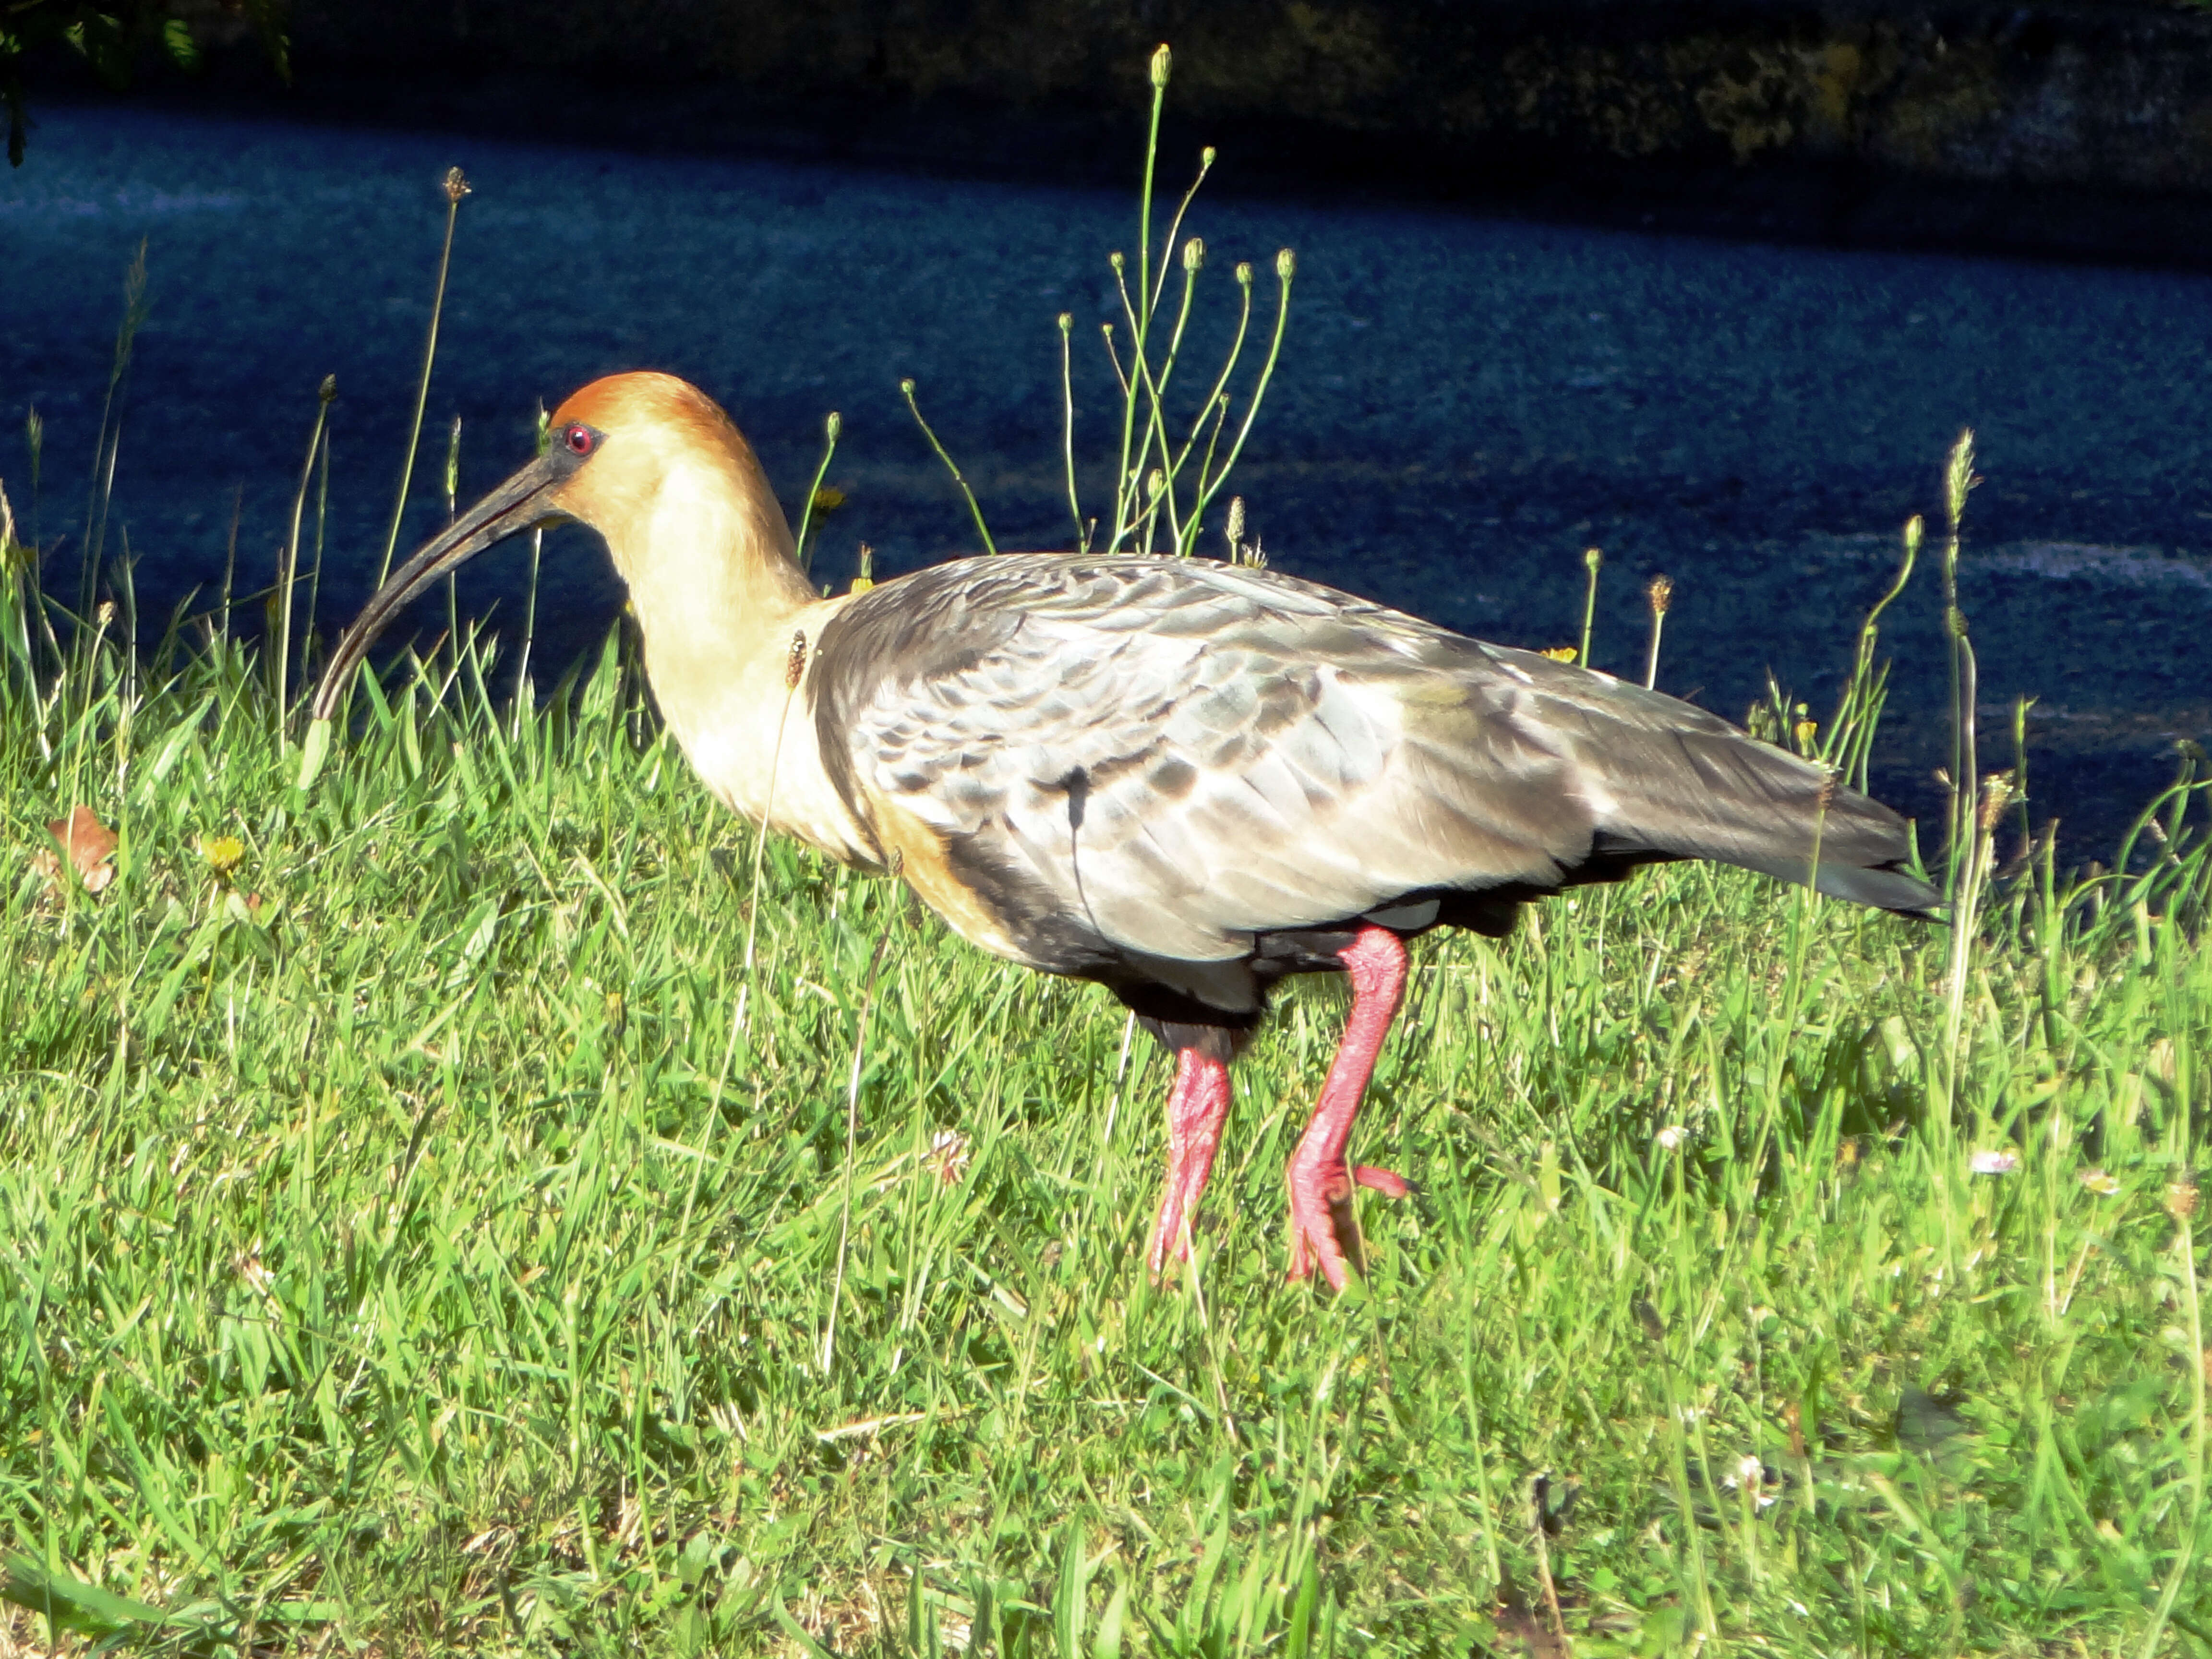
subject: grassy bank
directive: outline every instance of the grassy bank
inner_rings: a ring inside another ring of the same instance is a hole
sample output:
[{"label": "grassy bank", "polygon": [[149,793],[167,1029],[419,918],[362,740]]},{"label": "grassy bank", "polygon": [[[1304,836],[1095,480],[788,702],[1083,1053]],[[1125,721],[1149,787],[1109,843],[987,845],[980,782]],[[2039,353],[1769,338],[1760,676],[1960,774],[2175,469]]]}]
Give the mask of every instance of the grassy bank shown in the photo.
[{"label": "grassy bank", "polygon": [[[1426,940],[1356,1148],[1417,1183],[1405,1203],[1365,1202],[1371,1277],[1341,1298],[1286,1284],[1282,1170],[1336,1039],[1341,994],[1299,984],[1248,1057],[1188,1277],[1153,1287],[1141,1256],[1164,1153],[1164,1063],[1103,992],[1029,975],[963,946],[890,883],[841,872],[723,814],[665,738],[620,643],[542,702],[486,647],[445,648],[365,688],[313,789],[297,787],[320,554],[301,562],[317,447],[310,442],[265,653],[233,635],[230,601],[140,652],[130,608],[93,607],[106,497],[96,491],[77,629],[38,593],[37,557],[0,537],[0,1643],[139,1644],[163,1651],[1122,1655],[1790,1652],[2154,1654],[2212,1648],[2197,1165],[2212,1033],[2205,792],[2186,772],[2108,872],[2075,883],[2032,859],[1994,888],[1966,789],[1959,929],[1919,928],[1736,872],[1682,866],[1539,908],[1510,941]],[[1127,333],[1116,490],[1087,514],[1064,455],[1077,540],[1191,547],[1272,374],[1296,262],[1279,254],[1271,322],[1237,265],[1238,343],[1188,426],[1162,398],[1205,252],[1176,213],[1154,263],[1149,161]],[[1824,735],[1778,698],[1769,728],[1863,778],[1882,685],[1869,619],[1848,700]],[[1943,600],[1950,609],[1971,449],[1954,453]],[[1962,618],[1951,641],[1956,707],[1976,704]],[[141,264],[117,354],[112,413],[143,289]]]},{"label": "grassy bank", "polygon": [[[465,653],[392,680],[308,795],[278,741],[265,665],[218,633],[134,660],[108,639],[58,667],[15,610],[0,697],[0,1517],[14,1595],[88,1639],[123,1632],[174,1650],[899,1651],[996,1639],[995,1652],[1457,1653],[1487,1644],[1649,1655],[1697,1639],[1789,1652],[2190,1651],[2212,1644],[2197,1135],[2212,1042],[2212,963],[2185,931],[2206,888],[2203,859],[2138,855],[2142,880],[2004,889],[1964,968],[1954,1053],[1948,937],[1734,873],[1685,866],[1547,906],[1511,940],[1431,939],[1363,1122],[1360,1153],[1416,1181],[1413,1200],[1366,1203],[1372,1278],[1340,1300],[1285,1285],[1281,1170],[1327,1060],[1341,1003],[1326,985],[1299,988],[1246,1064],[1190,1281],[1149,1287],[1140,1254],[1164,1149],[1162,1061],[1105,995],[986,960],[882,883],[755,840],[695,785],[611,647],[574,698],[516,713],[505,668]],[[55,870],[46,823],[82,802],[118,836],[102,891]]]}]

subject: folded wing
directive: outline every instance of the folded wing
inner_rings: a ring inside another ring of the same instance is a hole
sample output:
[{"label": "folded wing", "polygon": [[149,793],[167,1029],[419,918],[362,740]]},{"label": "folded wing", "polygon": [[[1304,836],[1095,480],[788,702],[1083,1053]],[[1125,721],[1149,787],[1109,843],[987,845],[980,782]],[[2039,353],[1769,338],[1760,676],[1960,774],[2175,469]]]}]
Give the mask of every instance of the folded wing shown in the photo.
[{"label": "folded wing", "polygon": [[1084,948],[1205,963],[1249,957],[1257,934],[1341,923],[1413,896],[1547,891],[1650,861],[1699,857],[1739,865],[1886,908],[1923,912],[1936,895],[1899,869],[1910,854],[1903,821],[1874,801],[1829,785],[1822,771],[1680,701],[1523,652],[1492,647],[1310,583],[1202,561],[1041,555],[962,561],[878,588],[853,603],[824,633],[813,681],[818,735],[841,788],[865,815],[908,814],[932,827],[976,890],[1026,921],[1036,964],[1079,972]]}]

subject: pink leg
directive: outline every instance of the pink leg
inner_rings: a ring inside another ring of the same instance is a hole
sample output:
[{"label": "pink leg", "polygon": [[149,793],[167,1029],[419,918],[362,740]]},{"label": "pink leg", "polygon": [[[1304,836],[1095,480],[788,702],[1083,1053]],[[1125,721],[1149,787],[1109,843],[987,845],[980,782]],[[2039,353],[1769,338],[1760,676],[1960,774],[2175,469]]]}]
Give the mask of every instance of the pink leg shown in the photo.
[{"label": "pink leg", "polygon": [[1164,1273],[1170,1258],[1179,1262],[1189,1259],[1190,1224],[1205,1188],[1231,1103],[1231,1087],[1227,1064],[1190,1048],[1178,1050],[1177,1074],[1168,1103],[1170,1142],[1167,1176],[1150,1247],[1150,1267],[1155,1279]]},{"label": "pink leg", "polygon": [[1364,1263],[1352,1197],[1357,1186],[1364,1186],[1399,1199],[1411,1190],[1402,1179],[1387,1170],[1347,1164],[1346,1147],[1363,1093],[1403,994],[1407,959],[1403,942],[1389,930],[1364,926],[1340,956],[1352,980],[1354,1000],[1344,1035],[1312,1119],[1286,1170],[1291,1220],[1291,1279],[1304,1279],[1318,1267],[1333,1287],[1340,1290],[1346,1285],[1347,1266],[1364,1272]]}]

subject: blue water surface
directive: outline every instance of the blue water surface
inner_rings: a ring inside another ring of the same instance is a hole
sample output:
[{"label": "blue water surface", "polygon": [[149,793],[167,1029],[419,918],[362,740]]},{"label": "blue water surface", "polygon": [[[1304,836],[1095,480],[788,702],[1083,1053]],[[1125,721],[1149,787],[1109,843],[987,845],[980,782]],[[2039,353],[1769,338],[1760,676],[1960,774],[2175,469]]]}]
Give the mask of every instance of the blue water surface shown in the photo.
[{"label": "blue water surface", "polygon": [[[1973,495],[1961,582],[1990,719],[2031,694],[2035,813],[2106,836],[2170,769],[2172,739],[2212,729],[2212,279],[2196,274],[1740,243],[1473,217],[1443,210],[1201,196],[1188,224],[1208,246],[1182,384],[1195,398],[1234,317],[1233,262],[1254,261],[1264,323],[1279,246],[1298,256],[1288,344],[1237,479],[1270,562],[1502,641],[1556,646],[1579,633],[1584,547],[1605,550],[1597,665],[1641,672],[1648,577],[1674,578],[1660,684],[1738,719],[1772,674],[1824,713],[1909,513],[1939,514],[1942,457],[1963,427],[1975,428],[1984,483]],[[349,616],[380,562],[428,317],[451,163],[470,177],[403,552],[443,523],[447,434],[459,415],[463,503],[528,457],[537,410],[601,373],[648,366],[684,374],[726,403],[793,508],[817,461],[823,415],[841,410],[845,436],[830,477],[849,497],[829,524],[817,573],[842,583],[865,540],[884,574],[977,549],[973,526],[897,393],[903,375],[979,492],[1001,546],[1068,546],[1074,534],[1061,470],[1058,313],[1073,313],[1085,511],[1098,512],[1118,423],[1098,326],[1121,316],[1107,252],[1134,249],[1134,193],[925,179],[842,167],[654,155],[100,106],[46,106],[28,164],[0,177],[0,483],[52,553],[49,586],[71,593],[126,266],[145,243],[152,308],[132,357],[110,551],[127,535],[144,614],[220,588],[234,513],[239,592],[268,583],[324,375],[338,377],[321,623]],[[1914,811],[1930,808],[1946,681],[1931,562],[1884,628],[1899,668],[1882,786]],[[559,664],[598,640],[620,598],[593,538],[570,530],[549,541],[538,659]],[[520,545],[484,558],[464,578],[464,605],[517,624],[526,555]],[[35,405],[46,431],[37,490],[19,433]]]}]

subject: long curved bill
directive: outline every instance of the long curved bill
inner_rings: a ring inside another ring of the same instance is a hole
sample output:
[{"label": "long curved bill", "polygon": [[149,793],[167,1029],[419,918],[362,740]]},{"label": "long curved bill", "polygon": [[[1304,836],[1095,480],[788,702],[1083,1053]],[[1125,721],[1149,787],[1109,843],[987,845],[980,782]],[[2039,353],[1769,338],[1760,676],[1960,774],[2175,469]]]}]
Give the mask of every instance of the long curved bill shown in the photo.
[{"label": "long curved bill", "polygon": [[549,498],[573,473],[573,466],[562,467],[553,449],[514,473],[394,571],[340,637],[316,692],[311,714],[317,722],[329,720],[339,697],[372,643],[394,615],[434,580],[505,538],[563,515]]}]

